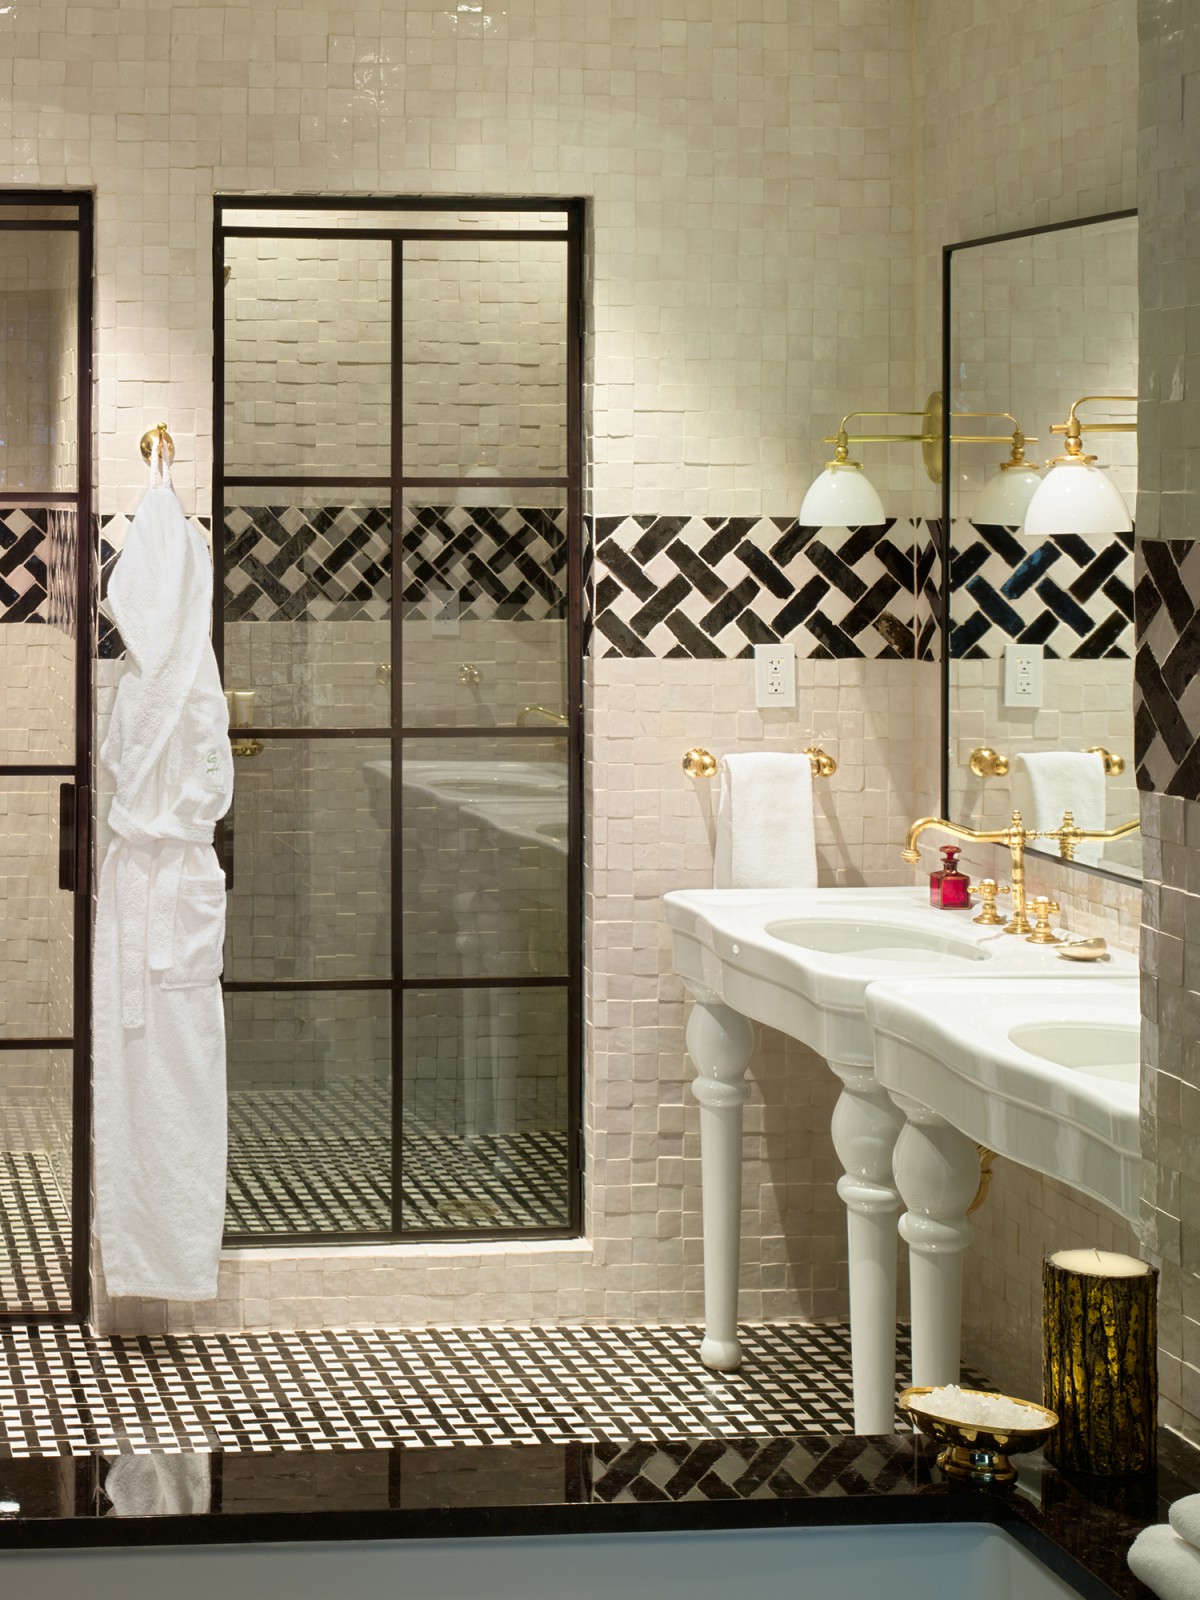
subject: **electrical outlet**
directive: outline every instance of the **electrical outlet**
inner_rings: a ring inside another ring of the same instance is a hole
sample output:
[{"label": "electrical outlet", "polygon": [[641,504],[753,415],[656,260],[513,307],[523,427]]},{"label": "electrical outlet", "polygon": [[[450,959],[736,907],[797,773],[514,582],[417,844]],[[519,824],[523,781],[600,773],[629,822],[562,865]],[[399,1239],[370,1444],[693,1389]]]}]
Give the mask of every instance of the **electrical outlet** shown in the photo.
[{"label": "electrical outlet", "polygon": [[1010,643],[1005,646],[1004,705],[1010,708],[1022,707],[1034,709],[1043,706],[1043,651],[1041,646]]},{"label": "electrical outlet", "polygon": [[755,682],[755,702],[757,707],[793,707],[796,703],[795,647],[790,643],[754,646]]}]

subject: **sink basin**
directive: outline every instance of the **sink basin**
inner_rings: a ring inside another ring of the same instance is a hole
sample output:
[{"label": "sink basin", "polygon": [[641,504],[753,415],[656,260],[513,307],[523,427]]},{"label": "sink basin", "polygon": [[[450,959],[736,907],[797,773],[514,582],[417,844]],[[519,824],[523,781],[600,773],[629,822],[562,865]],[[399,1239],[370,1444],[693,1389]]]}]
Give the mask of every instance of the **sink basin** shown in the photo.
[{"label": "sink basin", "polygon": [[1024,1024],[1009,1030],[1009,1041],[1023,1051],[1060,1067],[1136,1086],[1139,1080],[1140,1066],[1140,1028],[1132,1024],[1123,1025],[1080,1022]]},{"label": "sink basin", "polygon": [[926,1107],[961,1132],[997,1152],[1093,1196],[1134,1222],[1139,1216],[1140,1142],[1139,1115],[1139,988],[1135,975],[1107,973],[1083,984],[1050,973],[956,981],[952,1002],[944,988],[925,979],[879,983],[867,995],[866,1013],[873,1036],[876,1080],[899,1098]]},{"label": "sink basin", "polygon": [[[665,895],[665,915],[672,932],[674,965],[695,998],[710,995],[750,1018],[792,1035],[829,1060],[872,1062],[872,1043],[864,1009],[868,986],[885,979],[939,977],[982,981],[983,974],[1053,973],[1067,983],[1089,987],[1097,969],[1055,960],[1055,951],[974,922],[974,911],[930,908],[926,889],[905,888],[780,890],[692,890]],[[1137,971],[1134,958],[1116,952],[1104,971]]]},{"label": "sink basin", "polygon": [[854,957],[866,960],[910,963],[928,960],[938,964],[947,959],[974,962],[989,960],[990,952],[977,941],[956,938],[910,925],[894,925],[884,921],[813,919],[767,922],[764,931],[772,937],[807,950]]}]

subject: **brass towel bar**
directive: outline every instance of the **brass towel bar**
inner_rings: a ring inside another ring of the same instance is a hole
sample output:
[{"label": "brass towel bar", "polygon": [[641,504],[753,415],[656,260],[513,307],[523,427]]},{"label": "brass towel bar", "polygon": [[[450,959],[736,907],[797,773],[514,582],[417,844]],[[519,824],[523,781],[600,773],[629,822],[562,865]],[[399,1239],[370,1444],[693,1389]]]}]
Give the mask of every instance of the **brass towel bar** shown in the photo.
[{"label": "brass towel bar", "polygon": [[[987,746],[972,749],[968,763],[973,774],[982,778],[1008,776],[1010,769],[1010,758]],[[1109,777],[1118,776],[1124,772],[1126,764],[1124,757],[1110,752],[1104,747],[1087,747],[1083,753],[1094,753],[1102,758],[1105,775]]]},{"label": "brass towel bar", "polygon": [[[683,770],[692,778],[712,778],[718,771],[718,761],[708,750],[701,747],[694,747],[686,752],[682,762]],[[819,746],[805,747],[804,754],[809,756],[813,777],[831,778],[837,771],[837,761]]]}]

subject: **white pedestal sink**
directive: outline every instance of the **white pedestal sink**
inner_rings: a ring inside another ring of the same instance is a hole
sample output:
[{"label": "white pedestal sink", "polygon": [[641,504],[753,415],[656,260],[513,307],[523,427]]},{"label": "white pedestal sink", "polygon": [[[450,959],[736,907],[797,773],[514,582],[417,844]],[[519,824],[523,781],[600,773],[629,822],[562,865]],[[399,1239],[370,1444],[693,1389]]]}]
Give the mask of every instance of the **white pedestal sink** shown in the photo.
[{"label": "white pedestal sink", "polygon": [[894,1174],[906,1208],[898,1227],[910,1248],[914,1384],[935,1386],[959,1381],[962,1260],[972,1232],[966,1216],[978,1179],[977,1143],[1070,1185],[1105,1203],[1133,1223],[1138,1220],[1140,1176],[1139,1087],[1139,987],[1125,960],[1123,974],[1099,968],[1101,981],[1083,985],[1058,976],[1068,964],[1057,962],[1054,973],[956,983],[951,1004],[944,985],[923,981],[878,983],[867,992],[866,1013],[874,1038],[875,1073],[907,1118],[894,1152]]},{"label": "white pedestal sink", "polygon": [[[736,1331],[741,1199],[742,1108],[748,1092],[744,1077],[753,1054],[753,1020],[796,1037],[824,1057],[843,1084],[832,1122],[833,1142],[844,1172],[837,1189],[847,1209],[851,1332],[856,1432],[891,1433],[894,1419],[897,1223],[903,1204],[893,1173],[892,1155],[905,1118],[876,1076],[872,1036],[864,1013],[868,987],[886,978],[923,977],[956,984],[973,975],[1065,970],[1052,951],[973,922],[973,912],[932,910],[924,888],[762,891],[728,890],[681,891],[665,896],[665,914],[672,931],[675,966],[696,1003],[687,1024],[687,1047],[698,1075],[692,1089],[700,1105],[705,1277],[705,1335],[700,1354],[707,1365],[725,1371],[741,1361]],[[1068,983],[1089,975],[1083,967],[1066,973]]]}]

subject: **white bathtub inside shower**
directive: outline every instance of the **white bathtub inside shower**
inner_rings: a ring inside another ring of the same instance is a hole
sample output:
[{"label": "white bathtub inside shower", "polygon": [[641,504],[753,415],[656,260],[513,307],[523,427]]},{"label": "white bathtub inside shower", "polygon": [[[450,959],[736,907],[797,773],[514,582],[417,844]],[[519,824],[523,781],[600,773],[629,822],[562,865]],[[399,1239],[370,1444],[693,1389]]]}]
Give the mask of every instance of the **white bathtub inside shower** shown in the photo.
[{"label": "white bathtub inside shower", "polygon": [[10,1552],[0,1554],[0,1583],[5,1593],[51,1600],[207,1600],[216,1595],[272,1600],[445,1600],[644,1600],[727,1600],[735,1592],[757,1600],[927,1600],[930,1594],[954,1594],[981,1600],[1078,1600],[1078,1594],[1002,1530],[982,1523],[559,1535],[291,1544],[287,1543]]}]

